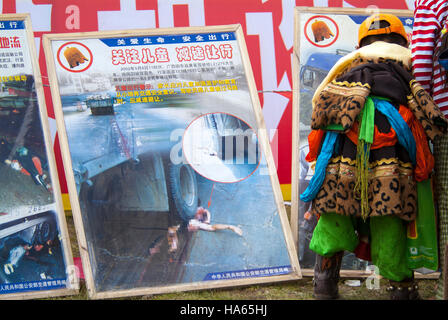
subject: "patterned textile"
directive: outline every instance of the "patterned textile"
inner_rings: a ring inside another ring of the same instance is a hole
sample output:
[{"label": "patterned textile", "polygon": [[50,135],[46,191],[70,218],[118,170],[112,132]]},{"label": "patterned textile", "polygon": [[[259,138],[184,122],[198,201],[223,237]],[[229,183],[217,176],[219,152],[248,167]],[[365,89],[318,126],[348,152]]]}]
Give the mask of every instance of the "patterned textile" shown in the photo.
[{"label": "patterned textile", "polygon": [[349,65],[342,75],[337,77],[313,96],[313,110],[311,120],[311,129],[324,129],[330,125],[340,125],[343,131],[348,132],[365,106],[367,96],[372,95],[389,99],[396,103],[406,105],[411,110],[422,125],[428,138],[433,140],[447,131],[448,122],[429,94],[413,79],[409,69],[405,69],[402,62],[389,59],[383,63],[384,59],[376,59],[370,60],[366,57],[359,57]]},{"label": "patterned textile", "polygon": [[[394,132],[400,127],[393,128],[394,118],[388,119],[394,114],[401,118],[405,115],[397,110],[406,109],[411,116],[403,124],[413,128],[412,134],[416,134],[415,127],[420,126],[421,132],[418,147],[420,151],[424,149],[422,145],[428,145],[427,139],[435,139],[447,131],[448,122],[428,94],[412,77],[409,66],[410,51],[397,45],[383,42],[376,42],[354,52],[338,61],[313,97],[312,129],[335,130],[340,132],[341,139],[326,169],[325,178],[313,201],[312,212],[317,215],[327,212],[335,212],[342,215],[360,216],[364,218],[376,216],[395,215],[406,221],[414,221],[417,210],[417,200],[415,154],[403,146],[403,132]],[[388,117],[375,107],[374,115],[375,137],[367,157],[368,172],[361,171],[359,164],[359,141],[351,136],[361,134],[360,128],[365,120],[362,116],[369,100],[372,96],[381,97],[376,104],[387,103],[393,110],[385,109]],[[373,148],[381,136],[382,142],[378,148]],[[429,175],[434,168],[428,164]],[[381,102],[383,97],[391,102]],[[358,179],[363,172],[363,179]],[[388,57],[381,56],[380,51]],[[315,146],[309,146],[311,151]]]},{"label": "patterned textile", "polygon": [[[369,198],[369,209],[368,216],[396,215],[406,221],[411,221],[415,219],[417,205],[416,188],[416,182],[412,176],[412,166],[410,162],[405,162],[401,161],[397,158],[392,158],[382,161],[371,162],[371,172],[369,176],[368,192]],[[314,200],[311,212],[317,215],[321,215],[327,212],[334,212],[344,215],[351,215],[360,217],[362,213],[359,197],[356,193],[354,188],[356,181],[355,173],[356,171],[356,165],[354,160],[343,157],[332,158],[331,162],[327,167],[325,179],[319,192]],[[351,141],[345,139],[345,145],[350,145]],[[396,153],[392,148],[388,148],[388,152]]]},{"label": "patterned textile", "polygon": [[[312,212],[319,214],[333,211],[343,215],[361,216],[365,219],[368,216],[396,215],[407,221],[415,219],[417,202],[416,189],[416,181],[412,163],[416,163],[416,142],[411,131],[412,123],[416,122],[415,117],[407,118],[409,123],[405,121],[394,105],[384,100],[369,97],[368,101],[372,101],[373,113],[371,123],[375,122],[375,127],[370,129],[373,136],[367,140],[377,142],[383,140],[384,144],[372,144],[365,156],[366,160],[361,160],[359,156],[360,143],[357,138],[353,139],[352,134],[342,135],[334,156],[324,172],[318,174],[322,181],[315,197]],[[359,162],[365,162],[367,170],[361,180]],[[422,176],[425,180],[434,168],[430,165],[426,170],[428,174]],[[355,130],[361,137],[363,129]],[[418,144],[419,154],[424,152]],[[427,144],[426,137],[420,144]],[[392,131],[396,135],[389,135]],[[362,122],[366,121],[363,116]],[[333,133],[328,131],[327,135]],[[428,147],[426,152],[430,153]],[[402,106],[400,110],[406,108]],[[321,155],[317,159],[318,163]]]},{"label": "patterned textile", "polygon": [[429,92],[443,113],[448,117],[448,88],[443,84],[446,80],[441,71],[437,59],[434,59],[434,51],[441,46],[440,36],[442,28],[448,17],[448,2],[445,0],[416,0],[415,5],[411,47],[412,53],[412,66],[415,79],[421,84],[423,88]]},{"label": "patterned textile", "polygon": [[[438,203],[439,227],[439,259],[441,268],[443,271],[445,260],[445,247],[448,242],[448,181],[446,178],[448,175],[448,135],[444,135],[441,139],[437,139],[434,145],[435,166],[436,178],[436,191]],[[440,279],[439,278],[437,297],[439,299],[443,299],[443,292],[444,288],[443,277],[443,273]],[[443,177],[443,179],[437,179],[437,177]],[[448,297],[445,297],[446,300]]]}]

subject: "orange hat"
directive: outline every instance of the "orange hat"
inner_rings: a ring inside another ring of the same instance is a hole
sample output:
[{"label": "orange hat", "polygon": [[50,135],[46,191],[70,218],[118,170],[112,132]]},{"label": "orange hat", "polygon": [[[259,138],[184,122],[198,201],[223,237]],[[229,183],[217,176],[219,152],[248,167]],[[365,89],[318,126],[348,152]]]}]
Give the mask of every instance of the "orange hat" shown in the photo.
[{"label": "orange hat", "polygon": [[[362,39],[368,36],[373,35],[377,35],[395,33],[401,35],[407,42],[408,40],[407,34],[402,23],[399,18],[394,15],[390,14],[374,14],[362,22],[359,28],[358,35],[358,45],[360,45]],[[379,23],[381,21],[387,21],[389,24],[389,26],[381,28],[375,28],[375,23]]]}]

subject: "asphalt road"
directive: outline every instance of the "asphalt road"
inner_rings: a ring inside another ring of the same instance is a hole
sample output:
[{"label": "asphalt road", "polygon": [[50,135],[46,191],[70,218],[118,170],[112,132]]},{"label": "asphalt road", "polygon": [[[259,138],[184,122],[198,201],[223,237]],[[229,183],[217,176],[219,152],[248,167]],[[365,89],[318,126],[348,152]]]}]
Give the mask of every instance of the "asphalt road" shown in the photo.
[{"label": "asphalt road", "polygon": [[221,230],[213,232],[197,231],[182,281],[187,282],[203,281],[209,273],[229,272],[290,265],[290,263],[279,215],[274,199],[268,175],[265,174],[265,168],[262,164],[250,177],[240,182],[227,184],[223,183],[217,183],[204,179],[199,180],[202,203],[207,204],[211,196],[211,203],[209,209],[211,213],[211,224],[225,224],[236,225],[242,229],[244,235],[240,236],[230,230]]},{"label": "asphalt road", "polygon": [[53,203],[53,194],[47,191],[43,186],[35,184],[31,177],[23,174],[0,162],[0,213],[6,214],[4,215],[0,216],[0,224],[3,217],[12,212],[17,214],[16,210],[23,207],[23,211],[29,211],[27,207],[36,207]]},{"label": "asphalt road", "polygon": [[[248,179],[235,183],[216,183],[197,175],[200,205],[207,208],[210,200],[211,223],[238,225],[243,231],[242,237],[229,230],[188,232],[185,222],[181,223],[177,233],[179,247],[171,252],[167,238],[168,228],[180,223],[173,214],[138,210],[130,211],[121,211],[100,202],[88,203],[83,213],[85,226],[91,242],[91,261],[98,291],[103,291],[203,281],[210,273],[282,266],[290,264],[282,229],[266,168],[263,164]],[[107,155],[116,159],[107,164],[118,163],[144,152],[160,151],[153,146],[165,148],[173,129],[180,128],[182,132],[197,116],[209,112],[227,112],[241,118],[251,126],[255,125],[248,92],[235,92],[231,95],[220,94],[185,97],[179,102],[168,100],[158,104],[124,104],[116,107],[114,115],[92,116],[89,110],[80,112],[73,108],[63,108],[73,162],[82,163]],[[99,175],[107,180],[111,174],[105,167]],[[124,188],[133,188],[127,184]]]},{"label": "asphalt road", "polygon": [[[178,231],[178,249],[170,253],[167,238],[168,227],[175,225],[168,212],[103,212],[108,217],[93,230],[97,237],[102,234],[102,239],[96,239],[96,281],[98,290],[130,289],[137,287],[155,287],[164,285],[202,281],[211,273],[283,266],[290,264],[277,210],[267,180],[270,176],[260,175],[258,171],[248,179],[234,184],[218,184],[199,176],[198,181],[200,204],[206,207],[210,200],[211,224],[230,224],[240,227],[244,234],[240,236],[230,230],[221,230],[210,232],[201,230],[194,232],[187,231],[186,224],[181,225]],[[152,255],[150,249],[157,249]]]}]

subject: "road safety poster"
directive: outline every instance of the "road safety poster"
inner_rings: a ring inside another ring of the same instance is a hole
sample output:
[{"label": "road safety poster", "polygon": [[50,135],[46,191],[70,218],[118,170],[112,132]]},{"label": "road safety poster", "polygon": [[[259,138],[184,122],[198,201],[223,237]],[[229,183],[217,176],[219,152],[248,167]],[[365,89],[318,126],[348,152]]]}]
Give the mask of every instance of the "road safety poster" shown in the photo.
[{"label": "road safety poster", "polygon": [[64,162],[76,228],[83,231],[79,239],[89,295],[93,297],[111,297],[277,281],[298,278],[300,273],[273,159],[240,25],[218,27],[194,28],[178,28],[44,36],[44,48],[46,53],[54,106]]},{"label": "road safety poster", "polygon": [[[315,8],[295,7],[295,34],[293,78],[295,83],[295,89],[293,103],[293,164],[292,187],[293,191],[291,213],[291,222],[296,243],[298,243],[299,260],[302,268],[310,269],[314,267],[315,259],[315,253],[309,249],[309,243],[314,229],[317,223],[317,217],[310,214],[311,202],[303,202],[299,197],[306,189],[314,173],[312,163],[308,163],[305,159],[309,151],[308,142],[308,136],[311,130],[312,99],[315,91],[327,75],[336,62],[345,55],[355,50],[358,44],[358,30],[361,23],[369,16],[376,13],[392,13],[399,17],[402,22],[409,37],[412,31],[413,19],[413,13],[409,10],[381,10],[376,7],[363,9],[347,8]],[[353,253],[346,252],[342,262],[342,270],[357,270],[370,272],[368,262],[357,258]]]},{"label": "road safety poster", "polygon": [[55,163],[51,155],[52,146],[50,137],[45,135],[46,108],[42,101],[39,73],[34,69],[37,64],[33,55],[33,37],[30,44],[29,19],[24,15],[0,15],[0,203],[0,299],[10,297],[28,297],[49,296],[66,292],[73,286],[69,277],[73,263],[69,246],[67,242],[65,219]]}]

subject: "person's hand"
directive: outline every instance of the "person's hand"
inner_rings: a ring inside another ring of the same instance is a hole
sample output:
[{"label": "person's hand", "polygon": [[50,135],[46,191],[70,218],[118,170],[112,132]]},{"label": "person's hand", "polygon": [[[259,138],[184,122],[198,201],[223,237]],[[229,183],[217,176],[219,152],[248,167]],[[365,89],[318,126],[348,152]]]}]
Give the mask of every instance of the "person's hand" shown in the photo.
[{"label": "person's hand", "polygon": [[234,232],[238,234],[239,236],[243,236],[243,232],[241,228],[235,226],[235,227],[232,228]]}]

